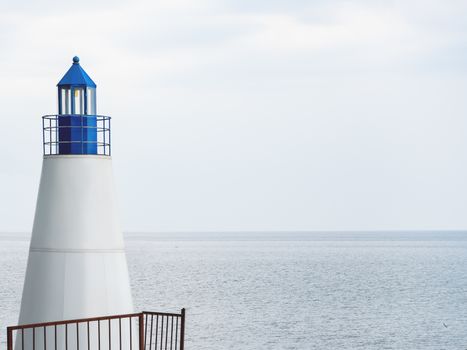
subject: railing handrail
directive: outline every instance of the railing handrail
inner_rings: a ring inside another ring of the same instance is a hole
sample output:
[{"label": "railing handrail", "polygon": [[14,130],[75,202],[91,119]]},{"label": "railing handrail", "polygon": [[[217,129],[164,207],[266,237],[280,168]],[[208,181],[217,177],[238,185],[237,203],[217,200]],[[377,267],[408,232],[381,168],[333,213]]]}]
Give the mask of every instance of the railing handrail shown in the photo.
[{"label": "railing handrail", "polygon": [[122,318],[137,317],[143,314],[141,311],[140,313],[136,313],[116,315],[96,317],[76,319],[64,320],[58,321],[54,321],[39,323],[26,324],[22,325],[10,326],[6,329],[11,331],[29,328],[36,328],[52,326],[57,325],[62,325],[76,323],[80,323],[97,321],[117,319]]},{"label": "railing handrail", "polygon": [[107,120],[112,118],[109,116],[102,115],[96,114],[73,114],[69,113],[71,114],[51,114],[42,116],[42,118],[44,118],[48,119],[52,117],[66,116],[77,117],[95,117],[104,118]]},{"label": "railing handrail", "polygon": [[152,315],[157,316],[155,315],[163,316],[180,317],[183,315],[181,314],[173,313],[155,312],[148,311],[144,311],[142,312],[143,316],[145,314]]},{"label": "railing handrail", "polygon": [[117,319],[144,316],[145,314],[152,315],[166,316],[177,317],[182,317],[184,312],[184,308],[180,314],[176,313],[155,312],[149,311],[144,311],[137,313],[122,314],[116,315],[103,316],[87,318],[73,319],[57,321],[53,321],[20,325],[12,326],[8,326],[6,330],[11,331],[29,328],[35,328],[52,326],[57,325],[62,325],[76,323],[94,322],[97,321]]},{"label": "railing handrail", "polygon": [[50,141],[46,142],[43,142],[44,145],[48,145],[63,144],[82,143],[87,144],[85,143],[93,144],[102,145],[100,146],[106,145],[110,145],[110,143],[106,143],[98,141]]}]

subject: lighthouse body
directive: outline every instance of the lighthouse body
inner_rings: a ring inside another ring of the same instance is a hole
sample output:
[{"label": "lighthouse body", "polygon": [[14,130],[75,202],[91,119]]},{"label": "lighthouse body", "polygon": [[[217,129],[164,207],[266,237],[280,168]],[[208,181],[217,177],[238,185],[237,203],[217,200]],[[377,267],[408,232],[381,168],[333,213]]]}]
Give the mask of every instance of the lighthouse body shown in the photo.
[{"label": "lighthouse body", "polygon": [[133,309],[123,238],[119,223],[112,171],[109,140],[102,140],[102,134],[110,138],[110,118],[96,116],[96,86],[79,65],[79,61],[76,57],[72,67],[58,85],[59,103],[59,115],[44,117],[44,157],[21,306],[19,324],[24,324],[116,314],[131,313]]}]

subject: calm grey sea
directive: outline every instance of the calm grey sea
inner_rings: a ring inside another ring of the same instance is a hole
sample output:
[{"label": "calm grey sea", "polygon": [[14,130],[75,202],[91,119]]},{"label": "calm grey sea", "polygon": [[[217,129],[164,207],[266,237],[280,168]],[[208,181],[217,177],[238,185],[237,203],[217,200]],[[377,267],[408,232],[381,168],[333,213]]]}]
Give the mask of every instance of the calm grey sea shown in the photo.
[{"label": "calm grey sea", "polygon": [[[187,349],[437,349],[467,350],[467,232],[424,232],[418,233],[396,232],[332,233],[150,234],[126,234],[126,245],[134,300],[136,310],[177,311],[181,306],[187,309]],[[0,234],[0,269],[1,273],[0,294],[0,345],[4,346],[6,325],[16,324],[19,308],[28,248],[28,236],[18,234]]]}]

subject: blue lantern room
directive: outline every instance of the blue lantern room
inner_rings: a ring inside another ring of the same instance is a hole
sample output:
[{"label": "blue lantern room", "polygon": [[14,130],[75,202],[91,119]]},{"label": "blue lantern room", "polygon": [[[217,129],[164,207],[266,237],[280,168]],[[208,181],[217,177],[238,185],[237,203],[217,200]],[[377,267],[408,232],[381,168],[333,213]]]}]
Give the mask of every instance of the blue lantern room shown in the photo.
[{"label": "blue lantern room", "polygon": [[98,116],[96,105],[96,85],[94,82],[81,66],[79,58],[75,56],[72,65],[57,85],[58,91],[58,115],[43,117],[44,135],[44,155],[61,154],[95,154],[110,155],[110,117]]},{"label": "blue lantern room", "polygon": [[74,115],[96,115],[96,85],[94,82],[79,64],[79,59],[76,55],[73,59],[73,64],[57,85],[58,89],[59,113],[61,115],[65,115],[69,114]]}]

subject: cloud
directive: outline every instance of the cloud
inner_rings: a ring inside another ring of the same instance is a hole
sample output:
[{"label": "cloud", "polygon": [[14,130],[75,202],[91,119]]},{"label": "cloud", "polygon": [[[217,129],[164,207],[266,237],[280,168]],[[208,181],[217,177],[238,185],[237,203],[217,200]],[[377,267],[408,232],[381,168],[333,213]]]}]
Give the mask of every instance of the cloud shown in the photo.
[{"label": "cloud", "polygon": [[120,1],[95,4],[85,0],[79,7],[69,2],[0,2],[0,72],[1,120],[6,132],[0,140],[0,157],[8,166],[0,171],[5,197],[0,203],[0,211],[5,213],[4,227],[28,229],[31,223],[17,218],[32,217],[35,198],[30,189],[38,182],[41,146],[40,115],[56,111],[55,84],[69,67],[72,55],[79,54],[84,68],[98,84],[98,111],[113,116],[114,161],[126,228],[148,230],[368,228],[466,227],[464,207],[467,146],[460,130],[465,130],[466,58],[466,4],[458,1],[290,1]]}]

